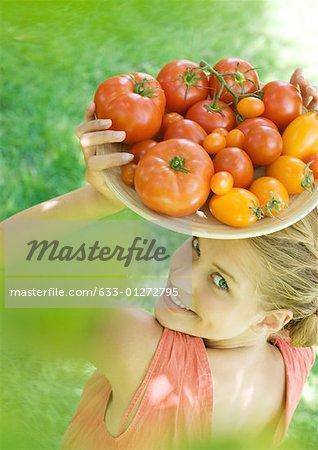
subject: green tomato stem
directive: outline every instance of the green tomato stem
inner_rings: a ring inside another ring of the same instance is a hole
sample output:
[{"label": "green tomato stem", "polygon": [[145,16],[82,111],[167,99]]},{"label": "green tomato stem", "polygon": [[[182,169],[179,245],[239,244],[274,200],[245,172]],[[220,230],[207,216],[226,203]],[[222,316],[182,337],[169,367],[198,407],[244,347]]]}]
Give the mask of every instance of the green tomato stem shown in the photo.
[{"label": "green tomato stem", "polygon": [[169,163],[169,167],[173,169],[174,170],[179,171],[183,173],[188,173],[190,169],[184,166],[185,158],[183,158],[179,156],[175,156]]}]

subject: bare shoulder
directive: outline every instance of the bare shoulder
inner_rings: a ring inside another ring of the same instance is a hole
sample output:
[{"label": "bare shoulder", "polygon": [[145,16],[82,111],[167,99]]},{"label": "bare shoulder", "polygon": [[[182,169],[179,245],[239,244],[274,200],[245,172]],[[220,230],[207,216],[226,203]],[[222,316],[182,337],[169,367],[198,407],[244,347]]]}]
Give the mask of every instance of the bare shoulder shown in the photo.
[{"label": "bare shoulder", "polygon": [[98,332],[95,331],[95,343],[94,347],[91,351],[91,360],[103,373],[110,382],[114,389],[117,385],[123,387],[123,379],[129,385],[135,386],[145,373],[154,355],[164,329],[152,314],[140,308],[117,308],[105,310],[99,319],[98,324]]},{"label": "bare shoulder", "polygon": [[[277,348],[268,345],[264,351],[260,353],[242,349],[230,349],[226,350],[208,349],[208,357],[212,370],[214,396],[213,413],[213,426],[216,434],[240,433],[249,429],[256,433],[263,431],[277,422],[284,408],[285,394],[285,369],[282,356]],[[231,408],[224,408],[224,404],[231,405]],[[236,421],[239,416],[241,421]]]}]

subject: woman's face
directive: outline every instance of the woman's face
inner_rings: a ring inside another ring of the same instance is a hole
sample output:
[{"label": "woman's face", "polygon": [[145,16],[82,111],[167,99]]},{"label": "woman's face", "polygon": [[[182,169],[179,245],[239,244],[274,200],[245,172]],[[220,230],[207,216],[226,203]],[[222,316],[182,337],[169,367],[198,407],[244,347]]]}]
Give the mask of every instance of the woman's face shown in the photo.
[{"label": "woman's face", "polygon": [[262,276],[260,267],[256,257],[249,245],[248,240],[218,240],[193,237],[184,242],[172,256],[167,287],[178,288],[178,298],[165,296],[159,298],[155,306],[155,316],[162,326],[178,331],[208,339],[212,341],[244,341],[255,334],[253,325],[262,320],[262,310],[256,292],[255,278]]}]

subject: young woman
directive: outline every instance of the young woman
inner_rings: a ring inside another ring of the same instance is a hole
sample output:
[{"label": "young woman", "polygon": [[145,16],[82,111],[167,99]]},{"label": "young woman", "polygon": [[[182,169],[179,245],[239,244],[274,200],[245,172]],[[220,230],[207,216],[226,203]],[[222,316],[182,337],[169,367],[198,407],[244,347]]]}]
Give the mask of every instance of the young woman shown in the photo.
[{"label": "young woman", "polygon": [[[85,386],[79,406],[63,439],[62,450],[110,450],[195,449],[197,444],[246,434],[275,444],[281,441],[288,427],[314,359],[313,345],[318,344],[318,318],[317,271],[318,249],[316,244],[318,213],[314,210],[302,220],[282,231],[261,237],[237,240],[219,240],[191,237],[173,254],[167,286],[178,288],[178,297],[162,296],[156,301],[154,315],[139,309],[106,309],[100,314],[89,356],[97,368]],[[127,163],[129,159],[125,153],[95,156],[96,146],[124,140],[124,133],[110,131],[111,121],[94,120],[94,103],[86,111],[84,123],[77,128],[87,166],[86,178],[91,185],[34,207],[18,214],[19,218],[60,217],[95,219],[120,210],[124,207],[104,185],[102,169]],[[192,252],[191,271],[186,263],[190,248]],[[304,95],[307,88],[305,82],[302,88]]]}]

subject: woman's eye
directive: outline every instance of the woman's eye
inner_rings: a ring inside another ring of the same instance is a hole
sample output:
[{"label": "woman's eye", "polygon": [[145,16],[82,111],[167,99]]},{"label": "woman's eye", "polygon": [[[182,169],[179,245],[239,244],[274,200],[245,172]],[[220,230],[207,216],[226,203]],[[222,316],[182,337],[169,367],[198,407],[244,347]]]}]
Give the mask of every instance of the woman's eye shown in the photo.
[{"label": "woman's eye", "polygon": [[228,290],[229,289],[227,284],[225,280],[220,274],[216,273],[212,273],[211,275],[211,279],[216,286],[220,289],[224,290]]},{"label": "woman's eye", "polygon": [[200,247],[198,238],[194,236],[192,239],[192,246],[196,252],[199,257],[200,255]]}]

